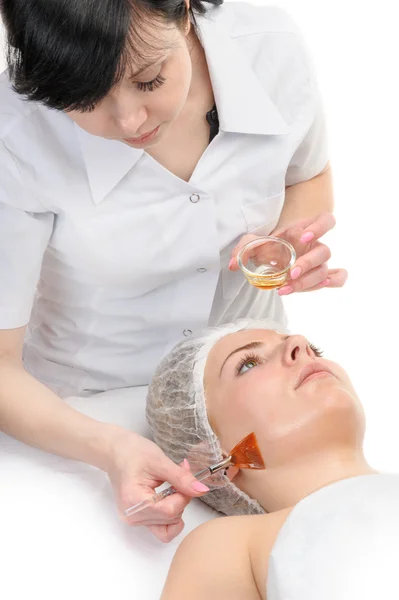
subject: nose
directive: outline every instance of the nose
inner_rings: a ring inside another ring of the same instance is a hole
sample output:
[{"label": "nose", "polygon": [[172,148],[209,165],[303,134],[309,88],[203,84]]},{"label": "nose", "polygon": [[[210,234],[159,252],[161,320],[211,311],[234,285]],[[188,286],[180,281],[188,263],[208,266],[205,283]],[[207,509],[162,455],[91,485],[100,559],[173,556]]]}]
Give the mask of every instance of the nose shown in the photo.
[{"label": "nose", "polygon": [[130,98],[130,103],[126,98],[122,101],[119,97],[115,118],[122,137],[127,139],[139,135],[140,129],[147,119],[147,111],[144,105],[137,106]]},{"label": "nose", "polygon": [[288,366],[291,366],[296,363],[302,359],[314,358],[314,355],[310,347],[308,342],[305,337],[298,335],[294,335],[287,339],[284,351],[283,358],[284,363]]}]

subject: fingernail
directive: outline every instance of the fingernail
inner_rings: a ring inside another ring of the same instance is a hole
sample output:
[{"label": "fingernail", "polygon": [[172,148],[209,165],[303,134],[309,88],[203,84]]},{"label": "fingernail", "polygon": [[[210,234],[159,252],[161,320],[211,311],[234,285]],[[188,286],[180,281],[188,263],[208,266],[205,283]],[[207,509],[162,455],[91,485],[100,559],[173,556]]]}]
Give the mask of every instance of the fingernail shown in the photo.
[{"label": "fingernail", "polygon": [[293,289],[291,286],[284,286],[278,290],[278,295],[282,296],[283,295],[287,295],[291,293],[292,293]]},{"label": "fingernail", "polygon": [[197,481],[193,483],[191,487],[197,492],[202,492],[200,493],[209,492],[210,490],[210,488],[209,488],[205,485],[202,483],[198,481]]},{"label": "fingernail", "polygon": [[229,263],[228,268],[230,270],[234,264],[235,262],[235,258],[232,258]]},{"label": "fingernail", "polygon": [[304,243],[310,242],[314,237],[314,233],[310,232],[306,232],[300,239],[300,241]]},{"label": "fingernail", "polygon": [[302,269],[298,267],[295,267],[291,272],[291,278],[294,279],[298,278],[302,272]]},{"label": "fingernail", "polygon": [[190,472],[191,470],[188,460],[185,458],[183,462],[184,468],[188,471]]}]

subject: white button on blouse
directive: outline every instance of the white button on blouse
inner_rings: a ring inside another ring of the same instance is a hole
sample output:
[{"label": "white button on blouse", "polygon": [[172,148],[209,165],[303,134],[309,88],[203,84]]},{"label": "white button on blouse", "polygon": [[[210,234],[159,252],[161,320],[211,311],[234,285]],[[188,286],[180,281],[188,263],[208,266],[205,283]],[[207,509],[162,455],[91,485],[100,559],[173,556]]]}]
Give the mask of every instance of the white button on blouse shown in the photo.
[{"label": "white button on blouse", "polygon": [[94,137],[78,128],[67,116],[33,103],[25,103],[12,91],[5,72],[0,78],[0,329],[16,328],[29,323],[24,352],[25,367],[34,375],[62,395],[147,384],[155,366],[164,353],[188,332],[243,316],[269,317],[285,322],[281,300],[275,292],[258,291],[247,284],[241,273],[227,271],[231,250],[244,233],[269,234],[277,224],[284,201],[286,186],[310,179],[323,169],[328,161],[324,118],[319,93],[302,38],[287,13],[273,7],[260,8],[245,4],[227,4],[210,11],[206,17],[197,17],[200,38],[206,53],[221,129],[201,158],[189,182],[184,182],[161,166],[144,151],[133,149],[119,142]]}]

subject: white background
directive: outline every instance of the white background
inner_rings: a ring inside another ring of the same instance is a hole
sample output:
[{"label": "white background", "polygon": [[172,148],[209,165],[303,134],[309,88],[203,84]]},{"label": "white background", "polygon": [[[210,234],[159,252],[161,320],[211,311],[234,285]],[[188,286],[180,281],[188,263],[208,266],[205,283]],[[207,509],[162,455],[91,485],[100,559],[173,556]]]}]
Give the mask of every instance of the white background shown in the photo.
[{"label": "white background", "polygon": [[[293,296],[286,301],[292,329],[307,335],[312,342],[324,348],[326,356],[340,362],[349,372],[365,408],[367,417],[366,456],[376,469],[399,472],[399,435],[398,352],[399,336],[397,287],[398,255],[397,243],[398,199],[397,182],[399,122],[397,115],[399,103],[397,65],[399,48],[394,0],[382,0],[370,3],[358,0],[281,0],[274,3],[286,8],[300,25],[312,53],[325,103],[330,135],[331,159],[335,177],[337,228],[328,238],[333,250],[332,266],[345,266],[351,274],[344,290],[330,290]],[[58,512],[42,461],[30,478],[25,475],[38,459],[36,455],[19,457],[6,444],[4,458],[8,458],[8,479],[14,484],[3,493],[0,508],[8,556],[9,578],[17,600],[27,595],[19,592],[24,578],[35,594],[40,589],[42,599],[53,598],[55,588],[59,598],[109,598],[113,591],[133,590],[131,597],[156,598],[159,582],[164,578],[174,547],[164,547],[145,536],[145,531],[128,533],[112,523],[111,504],[100,502],[101,494],[94,485],[91,496],[77,484],[98,476],[82,468],[80,479],[73,475],[68,480],[68,468],[76,474],[76,469],[67,463],[54,476],[59,482],[58,498],[65,495],[64,503],[73,513]],[[30,561],[44,544],[54,559],[45,559],[46,576],[40,567],[43,558]],[[15,509],[21,520],[16,529],[15,517],[11,519],[7,537],[7,498],[10,507],[16,501]],[[79,532],[89,526],[91,518],[95,551]],[[40,487],[43,481],[42,495],[32,493],[32,484]],[[74,577],[66,577],[62,565],[69,565]],[[45,520],[53,532],[53,537],[42,529]],[[97,560],[105,560],[106,568],[96,570]],[[101,582],[100,593],[90,586],[93,581]],[[83,582],[76,596],[74,591],[77,578]],[[193,527],[193,514],[188,511],[188,528]],[[131,580],[123,579],[122,571],[131,574]],[[133,564],[143,570],[141,575],[132,569]],[[5,67],[0,51],[0,72]],[[16,574],[21,564],[21,582]],[[141,582],[145,591],[139,593]]]},{"label": "white background", "polygon": [[[315,344],[324,348],[326,356],[338,361],[347,369],[365,407],[367,417],[366,454],[373,466],[385,470],[399,471],[399,429],[398,356],[399,332],[397,288],[398,278],[398,154],[399,120],[397,114],[399,103],[397,59],[399,55],[395,1],[388,0],[371,3],[355,0],[282,0],[273,3],[282,6],[293,15],[305,35],[313,57],[324,97],[330,137],[331,161],[334,169],[337,225],[335,232],[328,237],[333,250],[332,266],[344,266],[350,271],[350,277],[344,289],[296,295],[286,300],[292,328],[307,335]],[[0,56],[0,72],[5,66],[4,59]],[[252,0],[256,4],[266,4],[261,0]]]}]

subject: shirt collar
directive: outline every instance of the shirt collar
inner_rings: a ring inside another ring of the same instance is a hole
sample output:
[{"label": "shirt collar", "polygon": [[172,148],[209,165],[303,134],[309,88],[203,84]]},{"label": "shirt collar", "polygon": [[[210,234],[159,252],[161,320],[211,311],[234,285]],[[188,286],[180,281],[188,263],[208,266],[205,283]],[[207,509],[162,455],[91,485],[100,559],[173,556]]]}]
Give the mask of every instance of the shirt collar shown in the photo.
[{"label": "shirt collar", "polygon": [[[221,131],[246,134],[269,135],[283,135],[289,133],[289,128],[257,77],[236,40],[218,23],[207,16],[197,16],[196,20],[202,45],[205,51],[218,113],[220,127]],[[99,204],[123,178],[137,162],[143,154],[143,150],[138,150],[120,142],[91,135],[75,125],[85,164],[94,203]]]},{"label": "shirt collar", "polygon": [[253,70],[249,61],[236,39],[232,38],[221,24],[207,15],[196,17],[201,42],[204,48],[210,75],[218,113],[221,131],[249,134],[272,135],[283,135],[289,133],[290,129]]},{"label": "shirt collar", "polygon": [[75,125],[79,142],[85,163],[89,183],[94,203],[99,205],[105,198],[130,170],[137,162],[143,154],[143,150],[136,149],[116,140],[110,140],[92,135]]}]

